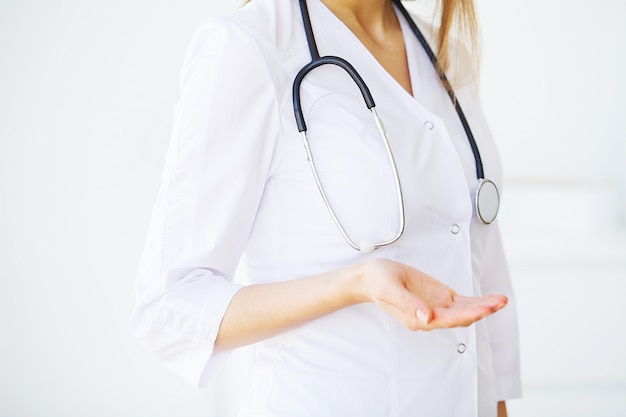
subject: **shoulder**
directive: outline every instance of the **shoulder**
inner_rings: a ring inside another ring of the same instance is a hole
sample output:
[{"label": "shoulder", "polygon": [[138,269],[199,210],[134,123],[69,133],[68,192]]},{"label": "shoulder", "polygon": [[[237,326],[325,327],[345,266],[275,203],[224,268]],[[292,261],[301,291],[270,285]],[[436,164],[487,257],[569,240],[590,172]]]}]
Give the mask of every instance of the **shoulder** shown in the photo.
[{"label": "shoulder", "polygon": [[306,45],[302,32],[297,6],[294,1],[280,0],[253,0],[248,4],[237,11],[205,19],[197,29],[195,39],[200,42],[226,45],[230,48],[248,48],[253,47],[259,49],[264,53],[274,55],[277,59],[295,49],[305,49]]}]

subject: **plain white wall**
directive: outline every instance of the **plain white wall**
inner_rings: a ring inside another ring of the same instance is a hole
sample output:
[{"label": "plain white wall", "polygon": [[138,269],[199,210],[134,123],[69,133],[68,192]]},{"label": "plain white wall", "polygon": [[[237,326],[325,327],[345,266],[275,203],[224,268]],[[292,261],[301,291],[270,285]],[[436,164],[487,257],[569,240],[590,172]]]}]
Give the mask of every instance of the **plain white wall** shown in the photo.
[{"label": "plain white wall", "polygon": [[129,320],[133,303],[134,276],[162,166],[172,120],[172,110],[178,95],[178,74],[187,43],[201,18],[237,5],[234,1],[90,0],[17,0],[0,2],[0,235],[2,240],[0,298],[0,416],[127,416],[206,415],[210,405],[208,393],[195,391],[157,365],[129,336]]},{"label": "plain white wall", "polygon": [[622,17],[626,11],[626,3],[618,1],[561,0],[512,2],[491,0],[478,0],[484,35],[483,101],[500,146],[505,168],[506,188],[501,219],[519,302],[522,345],[522,364],[525,398],[509,404],[513,416],[626,416],[626,331],[622,322],[626,312],[622,296],[626,287],[626,171],[622,168],[626,155],[626,133],[622,113],[626,106],[626,59],[622,53],[626,32]]},{"label": "plain white wall", "polygon": [[[0,330],[0,416],[92,415],[97,416],[227,416],[245,384],[245,354],[237,355],[213,390],[197,392],[156,363],[129,337],[128,324],[133,302],[134,275],[161,172],[178,91],[178,72],[193,29],[206,16],[238,7],[235,0],[124,1],[120,0],[18,0],[0,2]],[[618,0],[530,0],[520,3],[497,0],[478,0],[484,35],[483,96],[485,107],[499,141],[506,170],[506,192],[502,221],[520,305],[525,398],[510,405],[512,415],[589,415],[589,409],[616,416],[626,414],[626,335],[621,323],[626,312],[621,296],[626,288],[626,244],[624,240],[626,177],[622,164],[626,153],[622,111],[625,107],[626,83],[620,76],[626,72],[623,54],[625,3]]]}]

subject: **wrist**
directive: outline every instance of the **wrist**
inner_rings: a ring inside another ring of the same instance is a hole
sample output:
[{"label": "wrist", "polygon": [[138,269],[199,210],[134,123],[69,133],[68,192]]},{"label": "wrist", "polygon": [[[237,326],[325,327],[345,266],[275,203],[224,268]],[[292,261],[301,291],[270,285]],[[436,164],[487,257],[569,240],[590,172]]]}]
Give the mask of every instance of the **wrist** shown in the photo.
[{"label": "wrist", "polygon": [[347,305],[352,305],[362,303],[369,301],[363,290],[363,279],[366,271],[365,262],[360,262],[345,267],[340,270],[339,280],[340,290],[343,295]]}]

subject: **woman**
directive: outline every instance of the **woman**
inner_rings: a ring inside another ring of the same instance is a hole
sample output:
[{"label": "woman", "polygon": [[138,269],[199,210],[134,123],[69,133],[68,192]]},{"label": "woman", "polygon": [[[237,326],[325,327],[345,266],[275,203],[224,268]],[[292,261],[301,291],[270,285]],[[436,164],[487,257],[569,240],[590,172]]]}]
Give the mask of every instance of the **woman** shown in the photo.
[{"label": "woman", "polygon": [[[473,27],[472,2],[445,0],[438,45],[439,63],[436,71],[397,5],[390,0],[254,0],[234,14],[205,22],[195,35],[182,70],[181,93],[163,179],[138,275],[138,300],[133,319],[133,332],[163,363],[197,386],[206,386],[233,348],[257,342],[257,359],[253,372],[251,390],[239,416],[506,416],[503,400],[519,396],[517,329],[514,305],[480,321],[511,302],[512,293],[497,224],[481,224],[472,206],[477,187],[476,159],[464,128],[440,78],[451,50],[448,23],[457,18]],[[359,89],[345,71],[334,65],[322,65],[305,76],[299,91],[316,173],[340,226],[333,220],[316,184],[293,116],[292,89],[295,76],[314,57],[313,37],[321,54],[342,57],[357,69],[373,95],[393,153],[392,163]],[[485,171],[501,185],[498,155],[471,84],[455,91],[476,140]],[[232,282],[239,261],[248,286]],[[302,10],[307,10],[313,29],[307,41]],[[389,242],[402,235],[397,241],[369,252],[376,242]],[[396,189],[395,169],[402,188],[401,199]],[[351,248],[339,227],[352,242],[363,242]]]}]

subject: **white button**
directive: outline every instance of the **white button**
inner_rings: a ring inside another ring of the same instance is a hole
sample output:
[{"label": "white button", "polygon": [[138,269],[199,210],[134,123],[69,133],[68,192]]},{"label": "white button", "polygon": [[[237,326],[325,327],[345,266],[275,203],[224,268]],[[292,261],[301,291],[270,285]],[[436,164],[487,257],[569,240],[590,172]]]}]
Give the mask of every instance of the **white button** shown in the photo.
[{"label": "white button", "polygon": [[434,127],[434,126],[433,122],[429,121],[425,121],[424,124],[424,125],[428,130],[432,130]]},{"label": "white button", "polygon": [[462,354],[463,353],[466,351],[466,345],[463,343],[459,343],[457,347],[457,351]]},{"label": "white button", "polygon": [[450,228],[451,233],[456,235],[457,234],[460,232],[460,226],[457,224],[453,224]]}]

